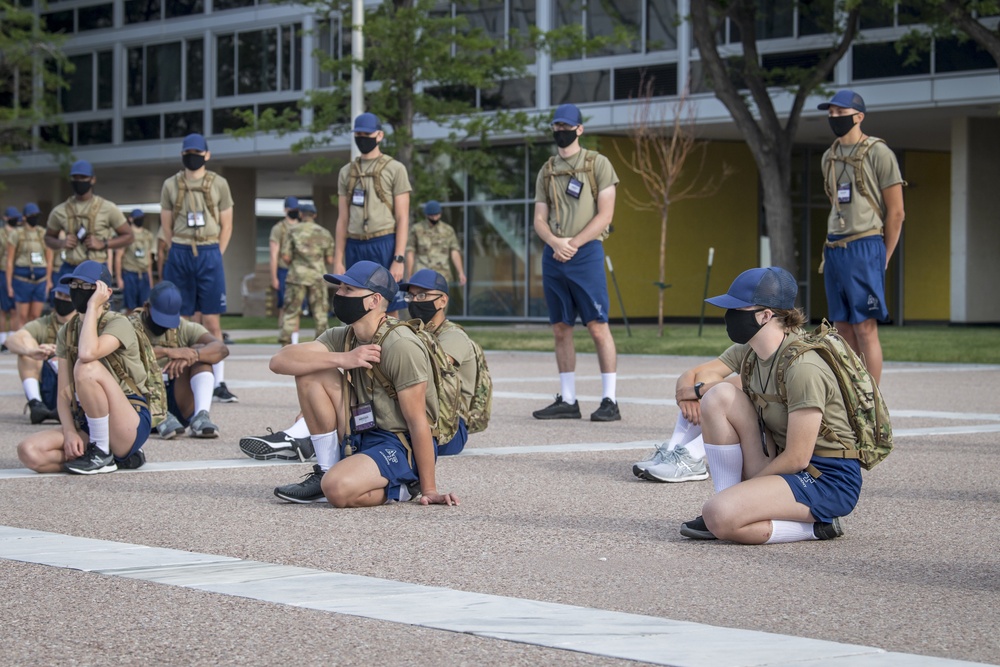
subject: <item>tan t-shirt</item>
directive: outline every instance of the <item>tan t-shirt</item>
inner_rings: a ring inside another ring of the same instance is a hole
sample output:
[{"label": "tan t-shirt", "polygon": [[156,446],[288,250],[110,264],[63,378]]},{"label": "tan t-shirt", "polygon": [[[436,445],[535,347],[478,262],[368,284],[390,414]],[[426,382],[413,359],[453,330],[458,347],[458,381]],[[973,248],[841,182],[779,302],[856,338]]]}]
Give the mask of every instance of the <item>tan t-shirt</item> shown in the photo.
[{"label": "tan t-shirt", "polygon": [[59,323],[54,312],[49,313],[27,323],[23,328],[39,345],[50,344],[56,344],[59,330],[64,326]]},{"label": "tan t-shirt", "polygon": [[[556,154],[551,183],[547,188],[545,174],[547,167],[543,166],[536,179],[535,190],[535,202],[548,204],[549,209],[549,228],[556,237],[570,238],[581,232],[596,215],[598,211],[594,194],[590,185],[590,179],[585,170],[586,154],[594,151],[582,150],[566,159]],[[604,155],[596,154],[594,165],[594,173],[598,192],[618,184],[619,179],[609,160]],[[572,179],[576,179],[581,189],[577,198],[566,193]],[[575,174],[558,174],[575,170]],[[600,238],[606,238],[607,230]]]},{"label": "tan t-shirt", "polygon": [[[176,330],[177,344],[176,348],[189,348],[196,344],[208,331],[204,326],[198,323],[192,322],[182,317]],[[166,333],[161,336],[154,336],[144,324],[144,329],[150,342],[153,347],[166,347],[165,342],[167,338],[168,334]],[[161,369],[165,367],[169,360],[166,356],[156,358]]]},{"label": "tan t-shirt", "polygon": [[[118,313],[108,311],[100,319],[98,323],[98,335],[113,335],[120,343],[120,347],[110,354],[119,355],[127,374],[133,381],[141,394],[145,394],[147,390],[146,383],[147,375],[139,354],[138,340],[132,324],[126,317]],[[68,351],[66,342],[67,336],[67,327],[63,326],[59,331],[57,338],[57,347],[56,356],[61,359],[66,360]],[[126,395],[132,395],[132,390],[124,380],[118,378],[119,385]],[[118,377],[108,361],[108,357],[104,357],[100,361],[116,379]]]},{"label": "tan t-shirt", "polygon": [[858,175],[848,163],[830,160],[831,153],[836,150],[841,156],[848,157],[860,144],[847,146],[836,144],[826,151],[822,158],[822,171],[828,187],[832,188],[836,199],[839,184],[850,183],[850,203],[840,202],[839,207],[833,204],[828,220],[828,235],[850,235],[883,228],[886,211],[882,191],[887,188],[903,182],[897,159],[891,149],[883,142],[873,143],[865,156],[864,181],[866,189],[878,204],[880,210],[876,211],[867,198],[860,193],[857,184]]},{"label": "tan t-shirt", "polygon": [[719,356],[719,360],[723,362],[730,370],[738,374],[741,372],[741,364],[747,352],[751,347],[747,344],[738,344],[734,343]]},{"label": "tan t-shirt", "polygon": [[46,248],[44,243],[45,229],[38,227],[33,227],[25,226],[9,230],[8,237],[8,242],[11,252],[14,252],[14,267],[21,267],[44,268],[46,264],[45,256]]},{"label": "tan t-shirt", "polygon": [[[352,163],[348,163],[340,171],[338,181],[338,197],[348,197],[349,218],[348,235],[368,235],[395,229],[396,223],[393,207],[396,196],[410,192],[412,190],[405,166],[385,154],[374,160],[360,159],[360,170],[362,175],[353,189],[360,190],[363,195],[349,191]],[[389,201],[385,203],[378,197],[373,179],[379,160],[385,163],[380,174],[383,193]]]},{"label": "tan t-shirt", "polygon": [[277,268],[288,268],[288,264],[283,261],[280,249],[289,230],[299,223],[290,223],[287,219],[283,219],[272,226],[269,237],[269,243],[275,243],[279,249],[277,260]]},{"label": "tan t-shirt", "polygon": [[[90,250],[84,244],[80,235],[82,230],[88,235],[93,235],[99,239],[107,241],[117,236],[117,229],[127,223],[123,213],[115,204],[94,194],[90,200],[80,201],[73,197],[55,207],[50,214],[46,225],[47,230],[56,232],[63,231],[68,236],[75,236],[82,241],[73,248],[65,250],[65,261],[75,266],[88,259],[103,263],[107,261],[108,251],[104,249]],[[93,213],[97,213],[93,225],[89,222]]]},{"label": "tan t-shirt", "polygon": [[467,418],[476,387],[477,368],[475,351],[471,340],[465,331],[447,320],[446,319],[435,333],[442,348],[458,367],[458,374],[460,378],[463,414]]},{"label": "tan t-shirt", "polygon": [[[161,209],[173,211],[173,241],[201,245],[218,244],[221,227],[220,222],[217,218],[222,212],[232,208],[234,204],[227,179],[213,172],[207,170],[204,178],[195,180],[186,180],[183,170],[165,180],[161,192]],[[212,176],[208,195],[214,203],[214,209],[208,205],[203,188],[206,179]],[[179,180],[184,180],[184,194],[178,203]]]},{"label": "tan t-shirt", "polygon": [[[414,333],[406,327],[397,327],[382,341],[380,367],[397,391],[426,382],[426,409],[429,425],[436,424],[438,413],[438,400],[428,353]],[[390,397],[370,369],[357,369],[350,371],[354,389],[349,404],[356,405],[371,401],[377,428],[400,433],[408,432],[408,427],[397,401]],[[342,326],[329,329],[316,339],[333,352],[343,352],[348,327]],[[375,339],[379,338],[390,324],[384,321],[376,333]]]},{"label": "tan t-shirt", "polygon": [[152,256],[155,249],[155,239],[152,233],[148,229],[133,226],[134,242],[126,247],[122,256],[122,270],[138,273],[145,273],[149,271]]}]

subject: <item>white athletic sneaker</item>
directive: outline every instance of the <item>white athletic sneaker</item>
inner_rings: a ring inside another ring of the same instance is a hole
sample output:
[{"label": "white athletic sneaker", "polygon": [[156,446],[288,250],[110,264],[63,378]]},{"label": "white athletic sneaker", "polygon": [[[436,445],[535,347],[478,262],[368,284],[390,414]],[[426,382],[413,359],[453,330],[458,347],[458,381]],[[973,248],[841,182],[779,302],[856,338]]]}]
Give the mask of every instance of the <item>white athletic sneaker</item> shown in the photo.
[{"label": "white athletic sneaker", "polygon": [[704,459],[694,459],[684,446],[677,446],[670,454],[664,462],[647,467],[641,477],[648,480],[663,482],[679,482],[704,480],[710,476]]},{"label": "white athletic sneaker", "polygon": [[665,442],[657,445],[652,456],[646,460],[634,463],[632,469],[633,474],[639,478],[643,478],[643,473],[650,467],[664,462],[669,457],[671,453],[668,448],[670,443]]}]

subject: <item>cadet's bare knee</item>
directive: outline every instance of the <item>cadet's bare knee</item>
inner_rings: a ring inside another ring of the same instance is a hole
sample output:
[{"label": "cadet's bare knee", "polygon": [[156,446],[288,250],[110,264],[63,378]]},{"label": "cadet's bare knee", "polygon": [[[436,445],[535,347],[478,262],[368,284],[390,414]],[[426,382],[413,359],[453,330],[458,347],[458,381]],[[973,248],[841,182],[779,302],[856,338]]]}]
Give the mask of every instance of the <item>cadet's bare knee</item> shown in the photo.
[{"label": "cadet's bare knee", "polygon": [[352,499],[349,494],[348,486],[344,481],[340,475],[330,474],[329,470],[322,479],[321,484],[321,488],[329,503],[335,507],[340,508],[347,508]]},{"label": "cadet's bare knee", "polygon": [[20,442],[17,446],[17,454],[18,458],[24,466],[37,472],[42,462],[38,448],[29,438]]}]

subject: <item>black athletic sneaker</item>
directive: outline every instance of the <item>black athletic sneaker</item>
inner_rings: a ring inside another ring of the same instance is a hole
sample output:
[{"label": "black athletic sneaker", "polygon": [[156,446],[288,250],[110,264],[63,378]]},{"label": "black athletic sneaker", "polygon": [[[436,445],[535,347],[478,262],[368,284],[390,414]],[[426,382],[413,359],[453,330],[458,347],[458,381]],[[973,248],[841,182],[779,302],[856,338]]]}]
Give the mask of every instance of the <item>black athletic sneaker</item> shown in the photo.
[{"label": "black athletic sneaker", "polygon": [[123,460],[117,461],[116,462],[118,470],[131,469],[137,469],[143,466],[146,462],[146,457],[141,448]]},{"label": "black athletic sneaker", "polygon": [[560,419],[580,419],[581,415],[578,400],[572,404],[567,403],[563,400],[561,395],[557,394],[553,403],[543,409],[532,412],[534,418],[543,420]]},{"label": "black athletic sneaker", "polygon": [[822,522],[814,522],[813,531],[818,540],[828,540],[837,538],[842,536],[844,532],[839,518],[835,517],[832,522],[828,523]]},{"label": "black athletic sneaker", "polygon": [[702,516],[698,516],[697,518],[681,524],[680,535],[693,539],[708,540],[713,540],[717,539],[707,527]]},{"label": "black athletic sneaker", "polygon": [[313,446],[310,437],[294,438],[283,431],[274,432],[271,428],[267,427],[269,434],[261,436],[246,436],[239,441],[239,448],[248,456],[257,460],[268,460],[275,459],[307,461],[315,455]]},{"label": "black athletic sneaker", "polygon": [[218,402],[225,403],[238,402],[238,397],[230,392],[227,387],[225,382],[221,382],[213,391],[213,401]]},{"label": "black athletic sneaker", "polygon": [[300,482],[274,488],[274,495],[289,502],[302,504],[327,502],[321,487],[321,481],[324,473],[318,464],[313,466],[313,471],[305,476]]},{"label": "black athletic sneaker", "polygon": [[39,424],[53,416],[52,413],[46,405],[39,399],[31,399],[27,404],[24,411],[30,411],[30,420],[31,424]]},{"label": "black athletic sneaker", "polygon": [[87,475],[112,472],[118,469],[112,454],[105,454],[97,447],[95,443],[91,442],[87,446],[83,455],[77,458],[63,464],[64,471],[71,473]]},{"label": "black athletic sneaker", "polygon": [[617,403],[610,398],[604,397],[598,409],[591,414],[591,421],[600,422],[608,422],[621,420],[619,409]]}]

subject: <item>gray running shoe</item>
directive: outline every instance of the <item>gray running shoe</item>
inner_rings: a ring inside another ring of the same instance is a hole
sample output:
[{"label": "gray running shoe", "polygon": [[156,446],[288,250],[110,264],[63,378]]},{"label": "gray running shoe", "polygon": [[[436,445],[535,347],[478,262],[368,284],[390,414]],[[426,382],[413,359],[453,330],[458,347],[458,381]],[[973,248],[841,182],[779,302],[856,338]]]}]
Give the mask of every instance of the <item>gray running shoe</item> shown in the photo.
[{"label": "gray running shoe", "polygon": [[316,455],[310,437],[294,438],[283,431],[275,432],[268,426],[269,435],[257,436],[246,436],[240,439],[239,446],[242,452],[248,456],[257,460],[265,460],[277,459],[306,461]]},{"label": "gray running shoe", "polygon": [[117,467],[113,455],[109,453],[105,454],[99,449],[95,443],[89,442],[83,455],[77,458],[63,464],[64,470],[69,473],[89,475],[111,472],[116,471]]},{"label": "gray running shoe", "polygon": [[321,488],[321,483],[324,473],[318,464],[314,464],[312,472],[304,476],[303,480],[299,482],[274,488],[274,495],[279,498],[294,503],[302,504],[328,502]]},{"label": "gray running shoe", "polygon": [[184,433],[185,428],[173,414],[168,412],[165,420],[155,428],[162,439],[171,439],[176,436]]},{"label": "gray running shoe", "polygon": [[637,477],[644,478],[643,474],[647,468],[664,462],[672,452],[668,449],[669,443],[665,442],[657,445],[652,456],[648,459],[634,463],[632,469],[633,474]]},{"label": "gray running shoe", "polygon": [[704,480],[710,476],[704,459],[694,459],[684,446],[679,446],[669,453],[665,460],[661,463],[647,467],[640,476],[644,479],[661,482],[679,482]]},{"label": "gray running shoe", "polygon": [[191,419],[190,426],[191,436],[199,438],[215,438],[219,437],[218,428],[210,419],[209,414],[206,410],[202,410]]}]

